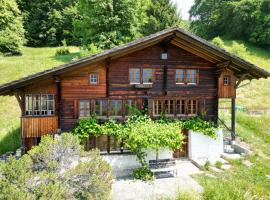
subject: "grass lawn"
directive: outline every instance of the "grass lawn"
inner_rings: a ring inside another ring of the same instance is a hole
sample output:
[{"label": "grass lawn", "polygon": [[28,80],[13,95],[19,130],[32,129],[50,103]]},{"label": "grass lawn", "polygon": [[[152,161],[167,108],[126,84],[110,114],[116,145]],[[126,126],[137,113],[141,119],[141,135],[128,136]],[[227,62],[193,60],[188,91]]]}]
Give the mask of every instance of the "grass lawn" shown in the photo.
[{"label": "grass lawn", "polygon": [[[55,56],[56,48],[23,48],[23,56],[5,57],[0,57],[0,84],[2,84],[32,74],[63,64],[63,63],[71,61],[74,57],[78,56],[79,49],[76,47],[70,47],[71,54],[67,56]],[[15,97],[4,96],[0,96],[0,154],[8,151],[12,151],[19,147],[20,145],[19,135],[20,109],[17,102]]]}]

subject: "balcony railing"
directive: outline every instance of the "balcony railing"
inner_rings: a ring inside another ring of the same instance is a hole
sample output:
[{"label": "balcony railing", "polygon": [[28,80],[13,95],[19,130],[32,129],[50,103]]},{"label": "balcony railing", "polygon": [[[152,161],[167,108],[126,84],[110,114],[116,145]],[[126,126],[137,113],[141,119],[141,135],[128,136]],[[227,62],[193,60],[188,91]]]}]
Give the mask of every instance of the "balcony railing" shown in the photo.
[{"label": "balcony railing", "polygon": [[56,116],[34,116],[36,117],[28,116],[30,117],[26,116],[21,118],[22,122],[21,120],[22,126],[22,137],[25,138],[40,137],[47,134],[53,134],[57,133],[58,125],[58,117]]}]

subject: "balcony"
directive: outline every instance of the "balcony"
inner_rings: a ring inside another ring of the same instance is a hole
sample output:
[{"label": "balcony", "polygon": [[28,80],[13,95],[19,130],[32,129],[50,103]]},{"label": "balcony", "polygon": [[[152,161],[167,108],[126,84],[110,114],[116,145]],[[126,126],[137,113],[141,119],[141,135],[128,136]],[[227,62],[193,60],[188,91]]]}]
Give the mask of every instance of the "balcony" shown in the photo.
[{"label": "balcony", "polygon": [[57,133],[58,125],[58,117],[56,116],[25,116],[21,118],[22,133],[22,137],[25,138],[41,137],[42,136],[48,134],[53,134]]},{"label": "balcony", "polygon": [[148,89],[153,87],[153,84],[151,83],[145,83],[141,84],[136,84],[133,86],[137,89]]}]

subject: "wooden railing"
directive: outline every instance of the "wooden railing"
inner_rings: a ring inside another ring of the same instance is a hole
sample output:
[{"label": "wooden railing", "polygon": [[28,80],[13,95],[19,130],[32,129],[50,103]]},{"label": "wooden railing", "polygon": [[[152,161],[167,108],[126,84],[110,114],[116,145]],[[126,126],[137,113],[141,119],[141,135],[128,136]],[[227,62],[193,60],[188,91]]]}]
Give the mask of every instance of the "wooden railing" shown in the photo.
[{"label": "wooden railing", "polygon": [[22,136],[23,138],[27,138],[40,137],[47,134],[53,134],[57,133],[58,125],[58,117],[56,116],[36,116],[32,117],[28,116],[26,117],[22,117],[21,121],[22,131]]}]

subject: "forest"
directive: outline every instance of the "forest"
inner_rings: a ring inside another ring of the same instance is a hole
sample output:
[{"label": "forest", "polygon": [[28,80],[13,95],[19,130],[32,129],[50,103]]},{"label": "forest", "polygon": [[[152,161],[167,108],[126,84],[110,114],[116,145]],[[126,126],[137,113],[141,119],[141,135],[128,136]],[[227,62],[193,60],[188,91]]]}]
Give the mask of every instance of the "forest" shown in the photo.
[{"label": "forest", "polygon": [[64,44],[78,46],[91,51],[97,51],[111,48],[170,27],[180,27],[188,30],[208,40],[210,40],[217,36],[221,36],[230,39],[235,39],[247,41],[263,48],[268,48],[270,44],[270,5],[269,0],[196,0],[190,11],[190,21],[183,20],[175,4],[168,0],[140,0],[136,1],[130,0],[52,0],[44,1],[40,0],[36,1],[14,0],[1,0],[0,9],[1,13],[0,30],[0,52],[5,55],[18,55],[22,53],[22,46],[37,47],[51,47],[60,46]]}]

